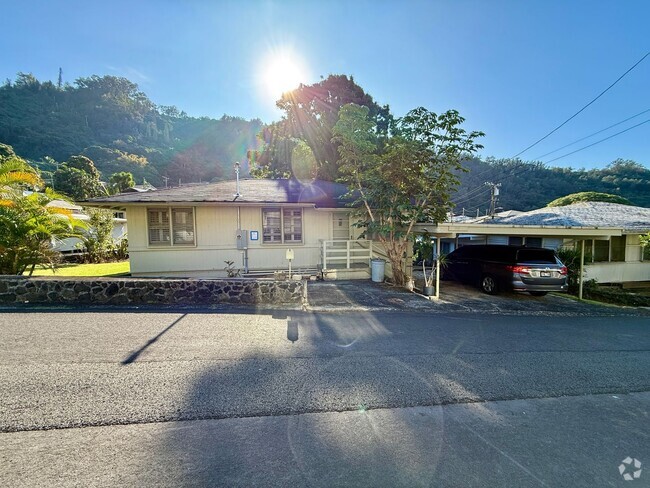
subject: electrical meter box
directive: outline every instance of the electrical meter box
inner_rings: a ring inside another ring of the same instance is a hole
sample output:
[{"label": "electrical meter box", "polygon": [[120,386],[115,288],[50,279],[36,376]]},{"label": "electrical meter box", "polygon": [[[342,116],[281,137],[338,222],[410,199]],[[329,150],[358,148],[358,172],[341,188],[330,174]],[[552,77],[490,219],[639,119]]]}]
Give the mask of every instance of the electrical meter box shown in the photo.
[{"label": "electrical meter box", "polygon": [[238,229],[236,232],[236,239],[237,249],[239,250],[243,250],[248,248],[248,231],[246,230]]}]

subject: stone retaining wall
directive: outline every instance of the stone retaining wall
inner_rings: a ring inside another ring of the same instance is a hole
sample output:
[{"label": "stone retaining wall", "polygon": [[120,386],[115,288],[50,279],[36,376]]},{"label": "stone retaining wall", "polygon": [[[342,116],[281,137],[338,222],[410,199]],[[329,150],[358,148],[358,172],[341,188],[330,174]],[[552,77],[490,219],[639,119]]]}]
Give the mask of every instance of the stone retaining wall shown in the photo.
[{"label": "stone retaining wall", "polygon": [[150,279],[128,278],[30,278],[14,276],[0,276],[0,303],[22,304],[27,303],[72,304],[107,304],[124,305],[149,304],[209,305],[222,303],[245,304],[301,304],[306,298],[306,282],[245,279],[222,279],[218,280],[196,279]]}]

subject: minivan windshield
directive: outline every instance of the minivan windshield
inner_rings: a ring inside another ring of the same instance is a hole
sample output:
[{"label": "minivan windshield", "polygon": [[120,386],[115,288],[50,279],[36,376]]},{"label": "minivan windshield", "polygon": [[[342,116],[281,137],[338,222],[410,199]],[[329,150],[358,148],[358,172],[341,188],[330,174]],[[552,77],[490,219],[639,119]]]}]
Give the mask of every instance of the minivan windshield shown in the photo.
[{"label": "minivan windshield", "polygon": [[536,263],[547,263],[556,264],[556,261],[554,252],[550,250],[540,249],[522,249],[517,252],[517,262]]}]

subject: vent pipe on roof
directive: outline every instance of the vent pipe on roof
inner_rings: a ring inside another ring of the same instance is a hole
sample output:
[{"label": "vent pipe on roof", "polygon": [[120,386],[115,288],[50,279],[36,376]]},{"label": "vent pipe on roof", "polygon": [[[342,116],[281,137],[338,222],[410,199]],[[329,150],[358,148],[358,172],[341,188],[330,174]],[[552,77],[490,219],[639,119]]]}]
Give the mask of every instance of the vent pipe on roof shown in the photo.
[{"label": "vent pipe on roof", "polygon": [[236,162],[234,166],[235,167],[236,179],[236,194],[234,195],[235,199],[235,200],[240,197],[241,197],[240,188],[240,182],[239,178],[240,168],[240,163]]}]

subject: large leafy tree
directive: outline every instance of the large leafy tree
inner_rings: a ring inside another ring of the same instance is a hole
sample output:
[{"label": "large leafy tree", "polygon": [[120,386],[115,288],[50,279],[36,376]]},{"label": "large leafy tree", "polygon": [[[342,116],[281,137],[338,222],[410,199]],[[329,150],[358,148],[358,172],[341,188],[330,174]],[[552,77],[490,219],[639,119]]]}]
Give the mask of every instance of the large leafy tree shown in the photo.
[{"label": "large leafy tree", "polygon": [[365,229],[365,234],[378,239],[384,247],[392,266],[394,282],[398,285],[405,285],[408,279],[403,266],[403,261],[410,243],[413,239],[413,226],[422,221],[436,223],[443,221],[451,206],[451,195],[458,183],[457,172],[462,169],[461,161],[482,147],[477,141],[484,134],[480,132],[466,132],[461,126],[464,120],[455,109],[438,115],[423,108],[414,109],[398,121],[391,136],[379,144],[375,124],[369,116],[369,108],[356,105],[347,105],[341,108],[339,120],[333,129],[334,139],[339,146],[341,180],[347,184],[355,198],[352,205],[359,209],[359,225]]},{"label": "large leafy tree", "polygon": [[109,180],[109,184],[110,190],[114,193],[120,193],[124,191],[129,188],[132,188],[136,184],[132,174],[128,172],[121,172],[112,174]]},{"label": "large leafy tree", "polygon": [[312,85],[302,85],[298,88],[284,94],[276,105],[285,112],[282,120],[272,125],[263,135],[266,144],[262,150],[253,156],[259,166],[268,166],[265,174],[271,175],[289,170],[296,140],[304,141],[311,149],[317,164],[317,178],[333,181],[338,177],[339,143],[333,136],[332,130],[339,119],[339,111],[342,106],[352,103],[368,108],[368,116],[373,122],[373,131],[384,134],[388,132],[392,119],[388,106],[380,106],[352,78],[345,75],[331,75],[325,79]]},{"label": "large leafy tree", "polygon": [[100,174],[90,159],[84,156],[72,156],[69,160],[60,167],[53,175],[53,183],[56,190],[67,195],[73,199],[79,201],[106,194],[106,192],[100,182]]}]

